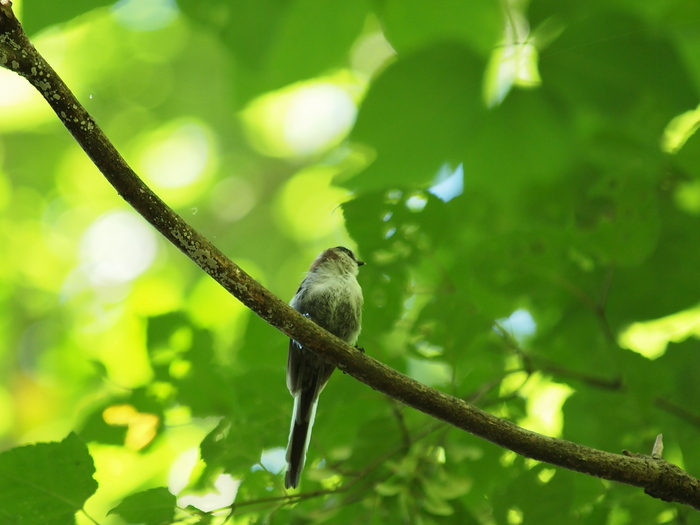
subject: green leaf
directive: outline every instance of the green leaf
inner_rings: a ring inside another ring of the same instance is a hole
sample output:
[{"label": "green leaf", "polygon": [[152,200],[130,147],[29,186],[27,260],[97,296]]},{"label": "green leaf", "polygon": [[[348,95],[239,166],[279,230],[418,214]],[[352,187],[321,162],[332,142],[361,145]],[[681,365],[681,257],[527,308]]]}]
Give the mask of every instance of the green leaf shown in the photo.
[{"label": "green leaf", "polygon": [[163,525],[171,523],[173,519],[176,506],[176,497],[172,494],[164,487],[160,487],[133,494],[124,499],[118,506],[110,510],[108,514],[116,514],[120,516],[129,523],[151,525]]},{"label": "green leaf", "polygon": [[[92,412],[87,416],[79,433],[80,438],[87,442],[95,441],[101,443],[120,445],[125,445],[128,428],[128,421],[121,424],[109,424],[105,419],[105,410],[120,405],[128,405],[141,414],[151,414],[158,417],[154,427],[155,435],[159,435],[163,429],[165,416],[163,410],[163,403],[144,389],[140,388],[132,391],[126,396],[115,396],[93,408]],[[154,444],[155,440],[151,439],[138,444],[140,450],[146,451]]]},{"label": "green leaf", "polygon": [[42,443],[14,448],[0,454],[0,522],[10,525],[15,523],[25,525],[70,525],[74,523],[75,513],[81,510],[86,500],[96,492],[97,483],[92,476],[96,470],[86,445],[72,432],[61,443]]},{"label": "green leaf", "polygon": [[384,483],[378,483],[374,485],[374,489],[380,496],[387,497],[391,497],[396,495],[403,490],[403,485],[399,484],[394,484],[390,482],[386,482]]},{"label": "green leaf", "polygon": [[573,131],[568,115],[562,112],[558,102],[548,97],[540,90],[516,90],[499,106],[491,109],[484,116],[483,127],[475,138],[464,143],[463,162],[467,185],[479,188],[499,189],[493,196],[502,199],[522,200],[525,187],[537,187],[544,184],[551,184],[565,176],[572,159]]},{"label": "green leaf", "polygon": [[700,177],[700,131],[696,130],[689,138],[677,154],[673,156],[673,161],[678,164],[680,168],[684,170],[696,180]]},{"label": "green leaf", "polygon": [[176,396],[179,402],[190,407],[195,416],[206,416],[223,412],[228,413],[234,396],[228,370],[217,366],[217,358],[215,354],[213,336],[210,331],[195,327],[190,319],[184,314],[177,312],[149,318],[147,334],[147,345],[156,376],[159,380],[173,384],[177,390]]},{"label": "green leaf", "polygon": [[21,19],[22,25],[29,36],[49,26],[67,22],[85,13],[97,8],[115,4],[114,0],[74,0],[70,2],[45,2],[37,1],[23,2],[22,7],[23,15]]},{"label": "green leaf", "polygon": [[430,497],[448,500],[454,499],[462,496],[470,490],[472,483],[469,479],[461,476],[450,474],[441,469],[438,471],[438,475],[431,478],[425,478],[422,480],[424,490]]},{"label": "green leaf", "polygon": [[349,181],[354,186],[366,189],[422,186],[431,181],[443,164],[452,160],[460,160],[463,145],[475,139],[480,129],[485,109],[481,100],[481,82],[485,66],[484,61],[462,46],[450,43],[437,45],[401,57],[381,74],[371,86],[358,114],[356,125],[351,135],[351,140],[368,145],[376,150],[377,158],[369,168]]},{"label": "green leaf", "polygon": [[102,403],[95,407],[85,419],[79,432],[80,438],[88,443],[93,441],[106,444],[117,445],[123,445],[127,434],[128,426],[124,425],[109,425],[105,422],[103,414],[105,409],[119,402],[125,402],[123,398],[115,398]]},{"label": "green leaf", "polygon": [[241,0],[220,0],[204,3],[187,0],[180,2],[184,12],[218,32],[223,42],[240,63],[237,78],[238,95],[241,103],[263,92],[279,88],[294,82],[307,79],[346,65],[348,58],[348,49],[360,34],[367,16],[368,8],[366,1],[338,2],[333,0],[263,0],[252,2]]},{"label": "green leaf", "polygon": [[[616,134],[629,134],[646,143],[651,148],[657,148],[660,134],[670,119],[683,112],[694,108],[697,104],[697,94],[691,78],[681,58],[671,42],[639,18],[622,12],[609,11],[576,17],[567,26],[561,37],[541,55],[541,72],[548,90],[554,90],[564,99],[575,103],[576,111],[589,113],[588,118],[596,116],[608,126],[614,125]],[[610,37],[615,39],[614,45],[609,41]]]},{"label": "green leaf", "polygon": [[455,513],[453,507],[446,501],[432,494],[426,494],[425,498],[421,501],[423,507],[428,513],[440,516],[450,516]]},{"label": "green leaf", "polygon": [[200,445],[200,451],[202,459],[210,469],[218,470],[223,469],[227,472],[235,474],[248,472],[253,464],[259,461],[262,447],[255,439],[255,427],[252,422],[248,423],[238,419],[235,424],[224,418],[205,438]]},{"label": "green leaf", "polygon": [[503,25],[502,7],[495,0],[485,0],[477,2],[466,2],[459,0],[439,0],[428,2],[417,0],[388,0],[379,4],[379,12],[388,41],[400,52],[404,52],[446,41],[456,41],[466,44],[486,56],[491,51],[501,33]]}]

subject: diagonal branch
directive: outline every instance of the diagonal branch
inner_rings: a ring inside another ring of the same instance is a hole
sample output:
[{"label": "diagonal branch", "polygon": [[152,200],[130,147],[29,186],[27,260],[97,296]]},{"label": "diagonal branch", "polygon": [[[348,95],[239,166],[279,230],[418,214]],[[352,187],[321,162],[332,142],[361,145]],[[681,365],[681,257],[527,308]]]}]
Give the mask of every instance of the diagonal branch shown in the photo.
[{"label": "diagonal branch", "polygon": [[431,416],[524,456],[597,477],[641,487],[650,495],[668,501],[680,502],[700,510],[700,481],[673,465],[652,456],[614,454],[532,432],[483,411],[459,399],[426,386],[357,351],[298,313],[258,283],[182,219],[141,181],[55,72],[32,45],[12,11],[10,0],[0,0],[0,65],[25,77],[42,95],[93,162],[123,198],[164,236],[229,292],[267,322],[339,368],[372,388]]}]

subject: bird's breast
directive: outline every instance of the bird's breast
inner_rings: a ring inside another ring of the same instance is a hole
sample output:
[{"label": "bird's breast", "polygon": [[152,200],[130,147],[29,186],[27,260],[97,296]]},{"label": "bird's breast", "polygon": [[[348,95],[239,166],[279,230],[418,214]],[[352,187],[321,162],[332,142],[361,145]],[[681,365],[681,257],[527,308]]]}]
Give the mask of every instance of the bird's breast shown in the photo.
[{"label": "bird's breast", "polygon": [[354,277],[350,279],[328,279],[318,278],[304,285],[292,302],[292,306],[302,313],[307,315],[319,325],[350,344],[354,344],[359,334],[361,325],[362,290]]}]

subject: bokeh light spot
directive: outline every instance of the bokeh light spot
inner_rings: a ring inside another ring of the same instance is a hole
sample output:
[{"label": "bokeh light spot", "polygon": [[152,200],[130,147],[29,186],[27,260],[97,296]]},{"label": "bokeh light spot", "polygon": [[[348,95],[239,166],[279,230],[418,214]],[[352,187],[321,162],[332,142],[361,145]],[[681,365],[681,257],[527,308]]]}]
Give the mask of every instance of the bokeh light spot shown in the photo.
[{"label": "bokeh light spot", "polygon": [[343,215],[339,205],[350,197],[350,193],[346,190],[331,185],[332,179],[337,170],[329,166],[316,166],[301,171],[288,181],[280,194],[280,204],[277,208],[278,212],[277,217],[280,228],[296,239],[302,241],[312,240],[323,237],[342,227],[343,223]]},{"label": "bokeh light spot", "polygon": [[134,213],[126,211],[114,211],[101,216],[88,228],[83,237],[81,245],[81,266],[91,282],[96,285],[112,285],[121,284],[132,280],[147,270],[154,261],[157,250],[156,238],[152,228]]},{"label": "bokeh light spot", "polygon": [[116,20],[121,24],[129,29],[141,31],[150,31],[160,29],[168,25],[177,17],[179,13],[177,5],[174,0],[149,0],[147,3],[140,0],[119,0],[112,8]]},{"label": "bokeh light spot", "polygon": [[201,125],[193,122],[171,124],[159,130],[146,139],[139,160],[139,165],[144,175],[157,186],[163,188],[176,188],[191,185],[206,173],[212,156],[212,148],[210,142],[209,135]]},{"label": "bokeh light spot", "polygon": [[626,348],[652,360],[656,359],[664,355],[669,342],[679,343],[693,336],[700,339],[700,306],[690,309],[675,313],[659,319],[633,323],[619,335],[618,341],[621,347]]},{"label": "bokeh light spot", "polygon": [[243,218],[251,211],[257,202],[257,198],[253,189],[249,182],[242,178],[238,177],[229,177],[216,184],[211,193],[211,197],[212,211],[222,220],[228,222],[234,222]]},{"label": "bokeh light spot", "polygon": [[337,145],[346,135],[354,123],[357,111],[354,94],[361,91],[361,86],[356,80],[352,81],[346,76],[336,81],[329,79],[295,84],[280,90],[263,95],[254,101],[243,111],[242,116],[250,141],[258,150],[267,155],[277,157],[303,157],[323,152]]}]

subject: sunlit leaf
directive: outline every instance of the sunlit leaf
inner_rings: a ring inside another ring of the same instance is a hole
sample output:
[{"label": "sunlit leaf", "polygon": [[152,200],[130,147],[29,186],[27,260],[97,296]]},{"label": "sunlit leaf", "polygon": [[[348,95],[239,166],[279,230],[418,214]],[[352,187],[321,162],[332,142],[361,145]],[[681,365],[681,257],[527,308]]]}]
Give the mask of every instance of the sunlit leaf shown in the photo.
[{"label": "sunlit leaf", "polygon": [[0,514],[5,522],[38,525],[49,523],[60,525],[69,525],[73,523],[75,514],[82,509],[85,502],[97,489],[97,482],[92,478],[95,471],[93,461],[84,443],[73,433],[60,443],[42,443],[15,448],[0,454]]},{"label": "sunlit leaf", "polygon": [[129,523],[151,525],[163,525],[172,523],[176,502],[176,497],[169,492],[166,488],[156,488],[134,494],[126,498],[116,507],[110,510],[108,514],[116,514],[120,516]]}]

